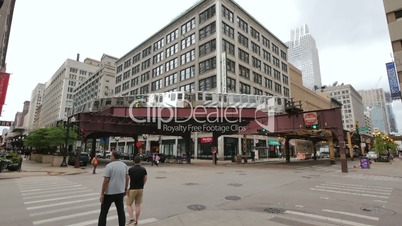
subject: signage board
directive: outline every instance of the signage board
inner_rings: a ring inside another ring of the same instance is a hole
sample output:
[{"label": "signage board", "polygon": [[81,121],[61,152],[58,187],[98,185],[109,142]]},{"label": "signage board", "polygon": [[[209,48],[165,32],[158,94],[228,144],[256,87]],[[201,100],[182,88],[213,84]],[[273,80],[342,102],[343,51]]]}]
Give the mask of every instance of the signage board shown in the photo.
[{"label": "signage board", "polygon": [[305,125],[313,125],[318,124],[318,121],[317,112],[308,112],[303,114],[304,120]]}]

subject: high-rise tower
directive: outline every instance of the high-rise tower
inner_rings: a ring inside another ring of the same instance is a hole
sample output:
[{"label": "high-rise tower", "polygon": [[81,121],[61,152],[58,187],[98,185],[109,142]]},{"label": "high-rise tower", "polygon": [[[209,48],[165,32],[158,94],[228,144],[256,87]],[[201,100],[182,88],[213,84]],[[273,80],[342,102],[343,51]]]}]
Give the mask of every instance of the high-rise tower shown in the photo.
[{"label": "high-rise tower", "polygon": [[319,59],[318,52],[315,40],[310,33],[308,26],[305,24],[291,31],[291,41],[286,43],[289,48],[288,51],[288,61],[302,71],[303,85],[308,88],[314,90],[322,86]]}]

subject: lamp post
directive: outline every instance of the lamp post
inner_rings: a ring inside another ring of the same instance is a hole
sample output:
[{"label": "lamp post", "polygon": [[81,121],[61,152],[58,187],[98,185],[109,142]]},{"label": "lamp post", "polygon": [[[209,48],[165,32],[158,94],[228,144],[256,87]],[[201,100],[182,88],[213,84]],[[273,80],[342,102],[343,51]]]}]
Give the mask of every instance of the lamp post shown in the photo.
[{"label": "lamp post", "polygon": [[116,137],[114,138],[116,142],[116,146],[115,151],[118,151],[119,147],[118,148],[119,137]]},{"label": "lamp post", "polygon": [[65,146],[63,154],[63,160],[60,166],[61,167],[67,167],[66,157],[67,157],[69,137],[70,128],[71,124],[75,122],[76,121],[74,116],[72,117],[67,117],[66,128],[65,142]]}]

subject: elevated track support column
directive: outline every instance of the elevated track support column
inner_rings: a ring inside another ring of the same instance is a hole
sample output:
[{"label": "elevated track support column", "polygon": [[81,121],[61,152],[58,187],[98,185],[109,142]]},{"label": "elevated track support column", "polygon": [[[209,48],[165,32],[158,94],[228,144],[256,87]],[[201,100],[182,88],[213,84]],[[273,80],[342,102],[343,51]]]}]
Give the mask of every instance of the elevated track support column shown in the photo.
[{"label": "elevated track support column", "polygon": [[289,146],[290,138],[286,136],[285,137],[285,147],[286,159],[286,163],[290,163],[290,144]]}]

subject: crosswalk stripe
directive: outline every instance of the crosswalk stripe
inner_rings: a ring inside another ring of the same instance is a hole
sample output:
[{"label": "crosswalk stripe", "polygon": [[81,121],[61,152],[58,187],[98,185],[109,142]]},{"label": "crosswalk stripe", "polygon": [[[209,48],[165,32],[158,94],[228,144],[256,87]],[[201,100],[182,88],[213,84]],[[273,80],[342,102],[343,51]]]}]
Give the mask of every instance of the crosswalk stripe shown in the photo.
[{"label": "crosswalk stripe", "polygon": [[[57,193],[42,195],[38,195],[36,196],[32,195],[27,197],[23,197],[23,200],[28,200],[32,199],[43,198],[55,196],[60,196],[60,192],[57,192]],[[66,195],[77,194],[77,191],[73,191],[69,192],[64,192],[61,194]],[[88,189],[86,190],[78,191],[81,192],[92,192],[92,191]]]},{"label": "crosswalk stripe", "polygon": [[372,220],[379,221],[379,218],[378,217],[374,217],[363,215],[352,213],[344,212],[340,211],[336,211],[327,209],[323,209],[321,210],[325,212],[341,214],[350,216],[362,218]]},{"label": "crosswalk stripe", "polygon": [[[47,223],[54,222],[67,219],[70,219],[74,217],[79,217],[88,215],[96,213],[99,213],[100,210],[98,209],[99,210],[94,210],[85,212],[75,213],[77,214],[66,215],[58,217],[52,218],[36,221],[33,222],[34,225],[38,225]],[[114,208],[112,207],[109,209],[111,210]]]},{"label": "crosswalk stripe", "polygon": [[55,190],[53,190],[49,191],[49,190],[33,192],[34,193],[23,193],[20,195],[24,196],[28,196],[44,194],[45,192],[45,194],[54,193],[60,194],[64,192],[70,191],[74,191],[87,189],[89,188],[82,186],[84,187],[70,188]]},{"label": "crosswalk stripe", "polygon": [[368,194],[363,194],[350,192],[340,191],[326,189],[322,189],[310,188],[310,190],[319,191],[335,193],[344,194],[360,196],[369,197],[380,198],[389,199],[389,197],[387,196],[380,196]]},{"label": "crosswalk stripe", "polygon": [[[68,225],[69,226],[85,226],[94,224],[98,223],[98,219],[94,220],[91,220],[74,224]],[[138,221],[139,226],[140,225],[150,223],[156,222],[159,221],[155,218],[148,218]],[[117,219],[119,217],[116,215],[112,216],[108,216],[107,219],[108,221],[111,220]]]},{"label": "crosswalk stripe", "polygon": [[[318,185],[314,187],[317,187],[315,188],[330,189],[337,190],[352,191],[356,191],[356,189],[354,188],[341,188],[337,187],[323,186]],[[366,193],[378,194],[387,195],[391,195],[391,193],[382,192],[376,191],[371,191],[359,190],[359,192]]]},{"label": "crosswalk stripe", "polygon": [[[31,217],[44,215],[57,213],[67,211],[72,209],[71,207],[68,207],[64,208],[57,208],[52,210],[40,212],[32,213],[30,215]],[[75,205],[74,210],[80,209],[81,208],[94,207],[94,204],[93,203],[89,204],[76,206]]]},{"label": "crosswalk stripe", "polygon": [[96,200],[100,198],[97,197],[95,198],[91,198],[82,200],[78,200],[66,202],[62,202],[58,203],[45,205],[39,206],[27,207],[27,210],[32,210],[45,208],[50,207],[60,206],[68,204],[74,204],[83,202]]},{"label": "crosswalk stripe", "polygon": [[369,188],[378,189],[382,189],[393,190],[393,188],[389,187],[372,186],[361,185],[353,184],[347,184],[337,183],[331,182],[327,182],[327,184],[341,185],[345,186],[360,187]]},{"label": "crosswalk stripe", "polygon": [[327,186],[337,187],[346,188],[350,188],[362,190],[378,191],[383,192],[392,192],[392,189],[375,188],[359,187],[347,185],[340,185],[329,183],[324,183],[326,184],[322,184],[320,185]]},{"label": "crosswalk stripe", "polygon": [[[49,199],[45,199],[33,201],[24,202],[24,204],[31,204],[45,202],[61,200],[67,199],[71,199],[72,197],[68,196],[64,196],[64,197],[53,198]],[[75,198],[84,197],[89,196],[98,195],[100,194],[91,193],[90,194],[86,194],[76,195],[72,196]]]},{"label": "crosswalk stripe", "polygon": [[46,188],[54,186],[68,186],[72,184],[72,182],[68,181],[60,183],[48,183],[38,184],[27,186],[19,186],[21,190],[22,189],[26,190],[33,189],[39,189]]},{"label": "crosswalk stripe", "polygon": [[305,213],[294,211],[287,210],[283,213],[296,215],[301,216],[302,216],[319,219],[322,220],[329,221],[346,225],[359,226],[373,226],[371,225],[358,223],[358,222],[349,221],[340,219],[323,216],[313,214]]},{"label": "crosswalk stripe", "polygon": [[76,184],[78,185],[63,186],[59,186],[43,188],[39,188],[26,190],[20,190],[21,193],[33,192],[38,191],[42,191],[47,190],[45,191],[54,190],[58,190],[62,188],[72,188],[81,187],[84,185]]}]

